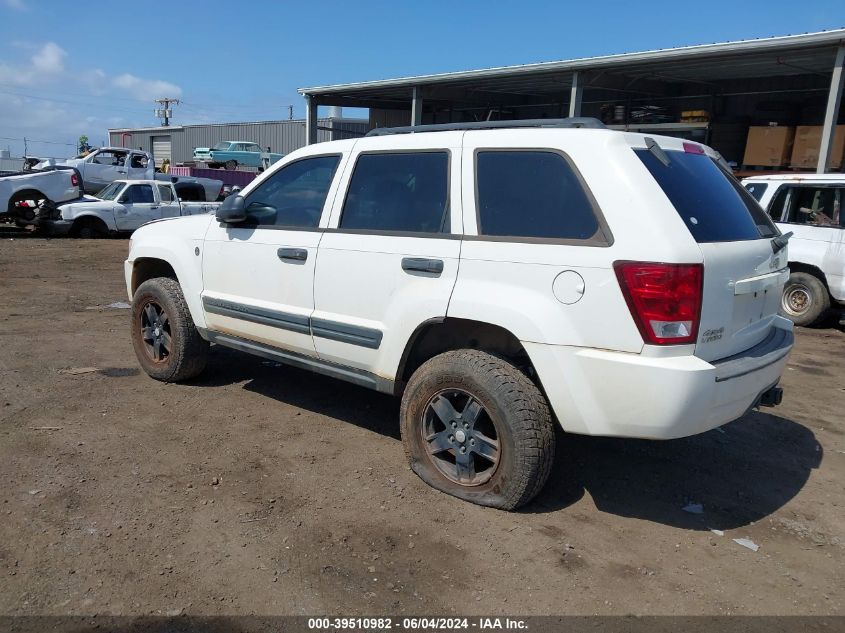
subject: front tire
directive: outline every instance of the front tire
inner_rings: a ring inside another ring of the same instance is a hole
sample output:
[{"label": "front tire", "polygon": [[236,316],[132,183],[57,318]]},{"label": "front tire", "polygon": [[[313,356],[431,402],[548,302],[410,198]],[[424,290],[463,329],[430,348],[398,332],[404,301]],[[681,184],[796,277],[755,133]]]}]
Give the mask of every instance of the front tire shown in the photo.
[{"label": "front tire", "polygon": [[233,160],[229,160],[225,162],[225,166],[226,170],[233,171],[237,169],[237,162]]},{"label": "front tire", "polygon": [[206,366],[209,353],[209,343],[202,338],[195,326],[178,282],[174,279],[161,277],[145,281],[138,288],[133,296],[131,322],[131,338],[139,363],[145,372],[154,379],[166,382],[176,382],[188,380],[199,375]]},{"label": "front tire", "polygon": [[74,237],[81,239],[99,239],[108,236],[108,229],[103,221],[92,217],[86,217],[75,221],[71,229],[70,234]]},{"label": "front tire", "polygon": [[528,502],[541,490],[549,475],[555,452],[553,424],[546,399],[534,383],[523,373],[506,361],[482,351],[466,349],[443,353],[427,361],[411,376],[403,395],[400,414],[403,445],[412,469],[421,479],[438,490],[476,504],[507,510],[512,510]]},{"label": "front tire", "polygon": [[826,287],[816,276],[803,272],[792,272],[784,288],[781,303],[780,314],[792,320],[794,324],[801,326],[810,326],[823,320],[830,307],[830,297]]}]

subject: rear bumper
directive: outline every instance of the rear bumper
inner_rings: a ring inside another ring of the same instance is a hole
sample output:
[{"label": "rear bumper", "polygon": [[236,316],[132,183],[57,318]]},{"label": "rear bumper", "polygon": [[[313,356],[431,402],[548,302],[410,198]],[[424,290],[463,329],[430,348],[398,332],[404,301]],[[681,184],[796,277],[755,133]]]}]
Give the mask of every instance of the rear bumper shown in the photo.
[{"label": "rear bumper", "polygon": [[791,322],[778,316],[769,335],[762,343],[742,353],[712,364],[690,354],[672,357],[658,357],[601,350],[523,343],[539,375],[552,407],[564,430],[580,434],[657,439],[672,439],[701,433],[739,418],[759,403],[761,396],[778,382],[794,342]]}]

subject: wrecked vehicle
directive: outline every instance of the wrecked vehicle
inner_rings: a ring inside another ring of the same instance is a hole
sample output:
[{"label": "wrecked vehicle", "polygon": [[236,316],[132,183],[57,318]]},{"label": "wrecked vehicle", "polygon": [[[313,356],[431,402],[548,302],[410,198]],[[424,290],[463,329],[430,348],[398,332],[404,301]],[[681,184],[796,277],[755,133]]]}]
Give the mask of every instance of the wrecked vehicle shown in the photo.
[{"label": "wrecked vehicle", "polygon": [[[123,233],[130,233],[144,224],[156,220],[183,216],[206,214],[216,210],[220,203],[192,202],[180,199],[178,185],[154,180],[119,180],[112,183],[103,190],[98,198],[86,197],[78,201],[64,204],[42,206],[38,211],[35,224],[38,229],[49,235],[67,235],[88,239]],[[186,182],[187,194],[193,193],[197,185]]]},{"label": "wrecked vehicle", "polygon": [[80,174],[74,169],[52,167],[40,170],[14,172],[0,177],[0,221],[12,222],[21,226],[29,225],[36,216],[38,207],[45,203],[58,203],[78,199],[82,195]]},{"label": "wrecked vehicle", "polygon": [[112,147],[102,147],[86,155],[61,161],[43,161],[35,167],[46,168],[53,166],[74,167],[81,175],[84,193],[95,195],[105,187],[118,179],[131,180],[156,180],[166,182],[194,182],[202,185],[205,191],[205,201],[216,201],[220,195],[223,184],[221,180],[192,177],[174,177],[166,174],[156,173],[154,160],[151,153],[141,150]]}]

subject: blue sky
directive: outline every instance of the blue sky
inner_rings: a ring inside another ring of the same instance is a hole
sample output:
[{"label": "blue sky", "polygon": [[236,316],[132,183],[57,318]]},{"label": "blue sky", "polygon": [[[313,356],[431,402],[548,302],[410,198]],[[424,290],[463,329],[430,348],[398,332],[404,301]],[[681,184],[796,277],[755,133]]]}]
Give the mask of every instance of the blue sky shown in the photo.
[{"label": "blue sky", "polygon": [[155,125],[153,98],[165,96],[180,97],[184,103],[174,108],[174,124],[287,118],[289,104],[298,118],[304,115],[304,102],[295,90],[299,87],[543,61],[814,31],[845,26],[842,0],[829,1],[707,2],[532,2],[525,0],[510,3],[428,0],[421,2],[359,2],[205,1],[150,2],[65,0],[0,0],[0,147],[21,155],[27,137],[29,154],[64,156],[73,153],[72,143],[84,132],[95,145],[107,138],[107,127]]}]

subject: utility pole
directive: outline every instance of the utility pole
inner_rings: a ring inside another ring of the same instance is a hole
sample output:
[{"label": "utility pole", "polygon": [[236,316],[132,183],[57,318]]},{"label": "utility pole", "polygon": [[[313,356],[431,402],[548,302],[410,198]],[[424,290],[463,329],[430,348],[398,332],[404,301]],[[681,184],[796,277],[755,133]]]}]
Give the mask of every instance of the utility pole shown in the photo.
[{"label": "utility pole", "polygon": [[169,121],[172,114],[170,107],[171,104],[178,105],[180,101],[174,98],[163,98],[153,101],[163,107],[155,109],[155,116],[163,120],[163,126],[169,126]]},{"label": "utility pole", "polygon": [[293,120],[294,114],[294,107],[293,105],[289,105],[288,107],[289,111],[289,120]]}]

